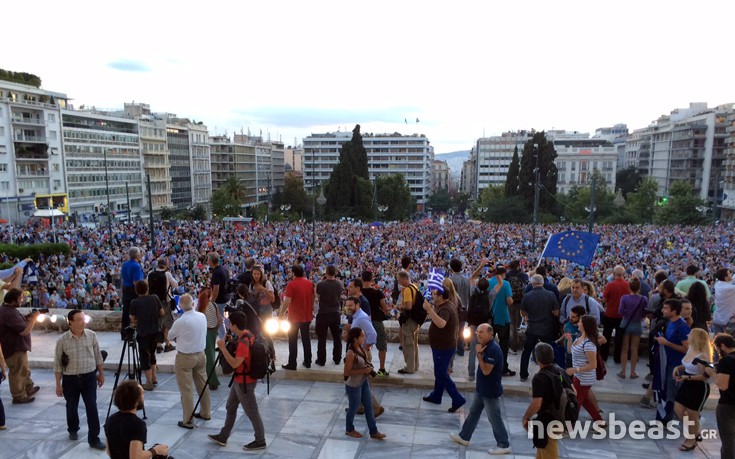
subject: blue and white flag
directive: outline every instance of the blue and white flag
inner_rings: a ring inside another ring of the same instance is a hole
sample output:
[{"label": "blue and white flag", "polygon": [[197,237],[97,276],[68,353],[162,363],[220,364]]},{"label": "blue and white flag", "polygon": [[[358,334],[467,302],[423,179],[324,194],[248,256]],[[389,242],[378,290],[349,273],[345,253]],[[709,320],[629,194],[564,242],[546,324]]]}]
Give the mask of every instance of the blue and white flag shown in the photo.
[{"label": "blue and white flag", "polygon": [[585,266],[590,266],[600,239],[599,235],[587,232],[579,231],[566,231],[561,233],[553,234],[549,239],[540,258],[557,258],[564,259]]},{"label": "blue and white flag", "polygon": [[444,276],[442,272],[432,268],[428,279],[427,284],[429,290],[437,290],[444,294],[444,288],[442,283],[444,279]]}]

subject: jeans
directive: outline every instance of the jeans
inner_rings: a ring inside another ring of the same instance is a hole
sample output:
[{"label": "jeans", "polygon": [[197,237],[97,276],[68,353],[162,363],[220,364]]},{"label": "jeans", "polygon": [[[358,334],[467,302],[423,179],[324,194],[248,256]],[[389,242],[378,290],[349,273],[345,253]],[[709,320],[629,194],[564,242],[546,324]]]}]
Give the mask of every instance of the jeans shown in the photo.
[{"label": "jeans", "polygon": [[466,401],[459,392],[455,384],[448,373],[449,364],[455,352],[455,348],[441,350],[432,348],[432,352],[434,367],[434,372],[435,382],[434,389],[428,396],[432,402],[441,403],[443,394],[445,390],[452,399],[452,406],[454,407],[463,405]]},{"label": "jeans", "polygon": [[317,355],[316,362],[322,364],[326,363],[326,349],[327,333],[331,332],[333,343],[333,347],[332,358],[334,362],[341,362],[342,346],[340,326],[340,312],[327,312],[317,314],[316,318],[315,329],[318,341],[317,348]]},{"label": "jeans", "polygon": [[606,343],[600,346],[601,356],[603,360],[607,361],[609,354],[609,348],[613,330],[615,330],[614,351],[613,357],[615,363],[619,363],[621,360],[621,351],[624,331],[619,327],[623,318],[612,318],[604,316],[602,319],[603,327],[603,335],[607,341]]},{"label": "jeans", "polygon": [[405,324],[401,327],[401,331],[403,338],[403,352],[406,372],[411,373],[415,373],[419,368],[419,362],[418,337],[420,326],[414,320],[409,318]]},{"label": "jeans", "polygon": [[504,361],[503,371],[505,372],[509,371],[508,360],[508,354],[510,335],[510,324],[501,325],[493,324],[493,329],[498,341],[503,355]]},{"label": "jeans", "polygon": [[346,394],[349,402],[346,418],[346,432],[351,432],[355,430],[354,423],[354,418],[358,408],[360,405],[364,406],[366,420],[368,425],[369,431],[371,435],[377,433],[378,431],[374,414],[370,387],[367,379],[357,388],[345,385]]},{"label": "jeans", "polygon": [[218,333],[218,337],[222,339],[226,335],[227,325],[229,325],[229,320],[225,318],[225,307],[228,303],[215,303],[223,320],[222,324],[219,328]]},{"label": "jeans", "polygon": [[719,403],[716,408],[716,418],[719,435],[721,442],[721,458],[726,459],[731,459],[735,458],[735,406]]},{"label": "jeans", "polygon": [[79,431],[80,423],[78,412],[78,408],[80,395],[84,402],[87,419],[88,429],[88,442],[91,444],[99,439],[100,429],[100,425],[96,402],[96,392],[97,388],[96,373],[92,372],[87,374],[77,375],[62,375],[62,389],[66,404],[66,417],[68,429],[70,433]]},{"label": "jeans", "polygon": [[520,347],[520,340],[518,330],[521,322],[520,313],[520,302],[514,302],[509,308],[509,312],[511,320],[510,337],[510,347],[513,351],[517,351]]},{"label": "jeans", "polygon": [[500,406],[500,398],[495,398],[486,397],[476,394],[466,419],[458,436],[469,442],[476,428],[483,410],[485,410],[493,432],[498,448],[507,448],[510,446],[508,433],[503,422]]},{"label": "jeans", "polygon": [[226,418],[225,423],[220,431],[219,436],[225,439],[228,439],[234,426],[237,416],[238,405],[242,406],[253,427],[255,441],[261,442],[265,442],[265,429],[258,408],[255,390],[257,382],[250,383],[246,385],[246,389],[242,389],[244,385],[236,382],[232,384],[226,405]]},{"label": "jeans", "polygon": [[594,421],[603,420],[599,413],[591,402],[588,396],[592,386],[582,386],[578,378],[574,377],[573,380],[573,385],[577,393],[578,405],[585,408],[585,409],[590,415]]},{"label": "jeans", "polygon": [[220,383],[216,373],[216,369],[214,370],[216,358],[216,342],[218,335],[218,328],[207,329],[205,354],[206,360],[206,367],[207,375],[211,374],[211,378],[209,380],[209,385],[213,388],[218,387]]},{"label": "jeans", "polygon": [[289,354],[288,361],[288,365],[293,366],[297,366],[298,346],[298,335],[301,331],[301,337],[304,354],[304,362],[311,365],[312,355],[309,331],[310,322],[291,322],[291,327],[288,333]]},{"label": "jeans", "polygon": [[470,342],[468,360],[468,375],[474,378],[476,368],[478,364],[476,357],[476,352],[475,347],[478,343],[476,331],[477,327],[473,325],[470,328]]},{"label": "jeans", "polygon": [[525,336],[524,348],[521,356],[520,377],[525,380],[529,375],[528,370],[530,356],[533,352],[535,345],[539,342],[543,342],[551,344],[553,340],[550,336],[542,336],[526,333]]}]

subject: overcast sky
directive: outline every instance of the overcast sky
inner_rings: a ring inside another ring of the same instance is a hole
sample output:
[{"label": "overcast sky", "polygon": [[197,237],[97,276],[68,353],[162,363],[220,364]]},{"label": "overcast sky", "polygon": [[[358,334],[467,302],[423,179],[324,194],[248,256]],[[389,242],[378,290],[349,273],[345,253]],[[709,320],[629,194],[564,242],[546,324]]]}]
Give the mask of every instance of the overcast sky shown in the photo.
[{"label": "overcast sky", "polygon": [[240,131],[279,137],[288,145],[311,133],[351,129],[359,122],[364,132],[425,133],[438,153],[469,149],[478,137],[519,129],[590,131],[624,121],[632,129],[644,127],[657,117],[697,100],[714,105],[735,101],[733,93],[735,1],[471,1],[251,1],[174,2],[159,0],[127,0],[123,2],[38,0],[3,3],[1,68],[38,74],[45,89],[68,93],[74,104],[116,109],[131,101],[150,103],[153,111],[170,112],[206,123],[212,133]]}]

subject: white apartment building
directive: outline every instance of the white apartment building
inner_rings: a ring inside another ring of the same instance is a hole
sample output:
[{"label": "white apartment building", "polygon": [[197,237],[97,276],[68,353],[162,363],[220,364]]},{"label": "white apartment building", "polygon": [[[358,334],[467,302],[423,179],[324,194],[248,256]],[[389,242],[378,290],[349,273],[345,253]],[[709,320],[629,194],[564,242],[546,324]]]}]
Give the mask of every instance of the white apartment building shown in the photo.
[{"label": "white apartment building", "polygon": [[201,206],[205,208],[208,215],[210,211],[210,202],[212,191],[212,184],[210,155],[209,136],[207,127],[201,123],[193,124],[188,122],[187,126],[189,131],[189,142],[191,150],[192,203],[193,206]]},{"label": "white apartment building", "polygon": [[[434,151],[428,139],[422,134],[403,135],[396,133],[392,134],[362,134],[364,146],[367,152],[370,179],[397,174],[403,175],[414,198],[421,209],[431,193],[432,165],[434,158]],[[339,151],[343,144],[351,140],[352,132],[347,131],[334,133],[314,134],[303,139],[303,168],[305,189],[310,190],[325,184],[328,180],[333,169],[339,163]]]},{"label": "white apartment building", "polygon": [[64,160],[69,198],[69,210],[82,222],[99,221],[99,214],[107,209],[108,197],[107,190],[109,186],[110,211],[114,218],[123,219],[128,217],[127,199],[129,195],[131,216],[143,215],[148,212],[147,200],[144,200],[143,169],[138,121],[128,117],[117,117],[93,110],[61,110],[63,133]]},{"label": "white apartment building", "polygon": [[558,155],[555,161],[558,173],[557,186],[557,193],[567,194],[573,186],[582,187],[590,187],[592,172],[598,170],[604,178],[606,183],[596,183],[597,187],[605,186],[611,191],[615,190],[616,182],[616,174],[618,157],[617,148],[613,146],[564,146],[555,144],[555,149]]},{"label": "white apartment building", "polygon": [[0,218],[12,223],[23,222],[33,215],[36,208],[55,208],[69,214],[62,151],[61,110],[67,107],[67,98],[65,94],[44,90],[34,86],[0,80]]},{"label": "white apartment building", "polygon": [[285,155],[283,142],[277,141],[265,140],[260,136],[254,136],[242,134],[236,134],[234,137],[234,143],[254,147],[255,151],[255,193],[253,203],[256,205],[266,203],[271,203],[273,194],[279,191],[283,191],[285,182]]},{"label": "white apartment building", "polygon": [[717,192],[718,199],[717,203],[720,204],[720,211],[718,215],[720,219],[735,220],[735,110],[727,115],[726,120],[726,159],[722,177],[722,181],[717,184]]},{"label": "white apartment building", "polygon": [[519,130],[521,131],[507,132],[503,133],[499,136],[484,137],[477,140],[473,148],[476,157],[475,164],[475,183],[471,187],[474,193],[472,197],[477,198],[481,190],[491,186],[504,186],[515,149],[518,149],[519,159],[522,154],[524,145],[533,135],[531,131]]},{"label": "white apartment building", "polygon": [[434,194],[441,190],[448,192],[450,191],[450,172],[449,167],[446,161],[434,160],[432,166],[432,194]]},{"label": "white apartment building", "polygon": [[725,104],[710,109],[706,103],[691,103],[689,108],[675,109],[668,115],[663,115],[648,127],[634,131],[626,147],[626,159],[637,157],[639,171],[645,176],[651,177],[659,184],[659,196],[667,196],[672,182],[679,180],[688,181],[702,200],[713,202],[716,185],[723,177],[725,170],[728,117],[733,113],[735,104]]}]

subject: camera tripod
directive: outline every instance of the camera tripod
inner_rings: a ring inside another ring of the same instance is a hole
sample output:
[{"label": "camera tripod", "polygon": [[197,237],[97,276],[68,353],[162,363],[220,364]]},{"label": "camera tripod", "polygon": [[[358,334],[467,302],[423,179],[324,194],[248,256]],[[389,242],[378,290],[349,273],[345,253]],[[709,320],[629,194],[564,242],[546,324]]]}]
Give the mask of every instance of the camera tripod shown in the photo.
[{"label": "camera tripod", "polygon": [[[115,375],[114,385],[113,383],[111,398],[108,407],[106,419],[109,418],[111,408],[114,398],[114,393],[119,381],[122,370],[123,363],[125,360],[127,349],[127,371],[122,379],[131,379],[135,380],[142,386],[142,371],[140,367],[139,353],[134,333],[129,333],[126,337],[123,345],[119,362]],[[147,419],[145,407],[143,403],[143,420]]]}]

